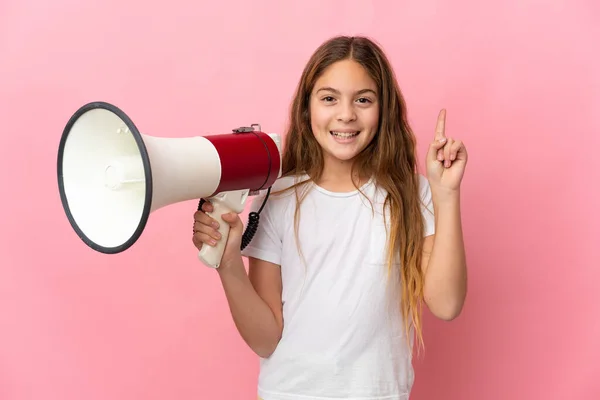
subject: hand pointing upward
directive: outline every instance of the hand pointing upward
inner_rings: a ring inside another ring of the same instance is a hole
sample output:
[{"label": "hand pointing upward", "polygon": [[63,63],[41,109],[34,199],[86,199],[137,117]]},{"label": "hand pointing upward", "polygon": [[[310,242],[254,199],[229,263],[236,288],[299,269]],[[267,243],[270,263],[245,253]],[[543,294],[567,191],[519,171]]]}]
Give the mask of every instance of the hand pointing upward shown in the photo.
[{"label": "hand pointing upward", "polygon": [[439,114],[433,142],[429,146],[426,162],[427,177],[432,189],[459,190],[467,162],[467,151],[462,141],[446,137],[445,130],[446,110],[442,109]]}]

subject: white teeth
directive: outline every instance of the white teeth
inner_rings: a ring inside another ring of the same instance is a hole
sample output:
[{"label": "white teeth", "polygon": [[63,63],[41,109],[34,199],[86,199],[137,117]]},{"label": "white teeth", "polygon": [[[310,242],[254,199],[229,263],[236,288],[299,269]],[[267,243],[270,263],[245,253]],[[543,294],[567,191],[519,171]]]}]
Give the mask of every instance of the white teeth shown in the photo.
[{"label": "white teeth", "polygon": [[345,132],[341,132],[331,131],[330,133],[335,136],[343,138],[349,138],[357,135],[361,132],[358,131],[353,133]]}]

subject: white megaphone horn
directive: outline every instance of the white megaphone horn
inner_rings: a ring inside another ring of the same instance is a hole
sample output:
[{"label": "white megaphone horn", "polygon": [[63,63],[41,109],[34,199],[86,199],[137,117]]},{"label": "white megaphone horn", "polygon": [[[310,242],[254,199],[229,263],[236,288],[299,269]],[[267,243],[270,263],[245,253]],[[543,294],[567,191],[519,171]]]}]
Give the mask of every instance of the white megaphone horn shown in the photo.
[{"label": "white megaphone horn", "polygon": [[[218,221],[222,238],[215,247],[204,245],[197,256],[208,267],[219,268],[230,226],[220,218],[226,212],[241,213],[248,197],[266,191],[265,202],[273,184],[281,175],[281,140],[279,134],[266,134],[256,125],[234,129],[232,133],[178,138],[155,137],[141,134],[128,116],[116,106],[103,102],[92,102],[83,106],[72,115],[63,132],[58,151],[58,185],[63,208],[72,227],[85,244],[97,251],[108,254],[119,253],[131,247],[140,237],[146,225],[150,213],[167,205],[194,199],[209,200],[215,209],[209,214]],[[258,224],[258,213],[249,216],[252,224]],[[252,235],[257,227],[249,225],[245,233]],[[242,247],[248,244],[252,237],[244,236]]]}]

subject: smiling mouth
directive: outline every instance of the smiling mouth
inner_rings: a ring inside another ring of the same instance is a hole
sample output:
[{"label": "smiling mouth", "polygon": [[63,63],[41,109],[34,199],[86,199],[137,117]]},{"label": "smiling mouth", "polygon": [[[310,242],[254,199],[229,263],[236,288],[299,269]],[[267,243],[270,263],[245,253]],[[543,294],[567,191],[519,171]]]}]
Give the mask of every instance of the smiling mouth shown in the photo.
[{"label": "smiling mouth", "polygon": [[351,138],[356,136],[359,135],[360,131],[347,132],[331,131],[330,130],[330,134],[336,137],[341,138]]}]

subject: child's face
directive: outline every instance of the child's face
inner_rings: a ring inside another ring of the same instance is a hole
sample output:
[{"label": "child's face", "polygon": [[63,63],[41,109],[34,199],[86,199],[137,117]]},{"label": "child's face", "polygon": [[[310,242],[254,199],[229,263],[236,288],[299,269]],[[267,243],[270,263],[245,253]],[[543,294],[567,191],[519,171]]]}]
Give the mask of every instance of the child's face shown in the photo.
[{"label": "child's face", "polygon": [[331,65],[317,81],[311,94],[310,105],[311,127],[316,139],[324,150],[324,157],[339,161],[347,161],[352,159],[362,151],[371,141],[376,133],[378,125],[379,111],[378,95],[376,85],[361,65],[351,60],[344,60]]}]

